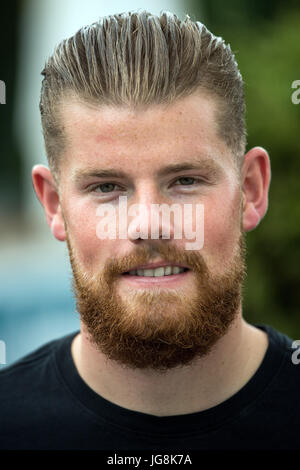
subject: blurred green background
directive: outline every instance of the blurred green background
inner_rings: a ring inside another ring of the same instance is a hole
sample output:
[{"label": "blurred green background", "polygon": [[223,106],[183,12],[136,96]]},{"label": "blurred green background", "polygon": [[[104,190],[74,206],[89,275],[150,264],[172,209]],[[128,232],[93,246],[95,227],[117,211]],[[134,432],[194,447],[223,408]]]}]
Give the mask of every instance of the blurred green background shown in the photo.
[{"label": "blurred green background", "polygon": [[[248,149],[257,145],[262,146],[269,152],[272,172],[268,212],[257,228],[247,234],[248,258],[248,275],[244,295],[244,316],[248,321],[267,323],[295,338],[300,336],[300,142],[300,105],[292,104],[291,95],[295,90],[291,88],[292,81],[300,79],[300,5],[298,1],[241,0],[237,1],[205,0],[201,2],[205,18],[205,23],[215,34],[223,37],[229,42],[238,62],[244,80],[247,111]],[[196,16],[197,2],[193,2]]]},{"label": "blurred green background", "polygon": [[[192,19],[204,22],[209,29],[229,42],[238,62],[245,84],[247,115],[248,142],[247,149],[257,145],[263,146],[270,154],[272,174],[268,212],[257,228],[247,235],[247,253],[248,276],[244,291],[244,317],[251,323],[264,323],[269,324],[295,339],[300,337],[299,307],[300,303],[300,182],[300,106],[292,103],[291,96],[294,90],[291,86],[294,80],[300,80],[300,5],[298,1],[240,0],[223,1],[219,0],[188,0],[182,4],[184,12],[189,14]],[[19,23],[26,0],[14,0],[1,3],[0,34],[0,52],[1,64],[0,79],[5,81],[7,90],[7,105],[0,105],[0,231],[8,237],[18,230],[26,230],[23,200],[24,199],[22,145],[16,143],[13,127],[14,91],[17,77],[18,37]],[[6,278],[7,266],[1,263],[2,280]],[[2,254],[5,249],[5,242],[2,237]],[[122,11],[129,9],[124,1]],[[1,323],[1,299],[0,295],[0,327]],[[0,289],[5,290],[5,284],[1,283]],[[147,9],[152,12],[150,0]],[[162,1],[160,9],[166,9]]]}]

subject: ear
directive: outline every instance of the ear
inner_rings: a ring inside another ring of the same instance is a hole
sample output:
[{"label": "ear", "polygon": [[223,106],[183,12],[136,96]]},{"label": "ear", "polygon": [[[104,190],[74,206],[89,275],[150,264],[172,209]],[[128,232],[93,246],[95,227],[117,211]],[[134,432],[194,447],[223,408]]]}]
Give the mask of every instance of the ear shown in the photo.
[{"label": "ear", "polygon": [[32,180],[35,191],[39,200],[43,206],[46,216],[47,222],[55,238],[60,241],[66,241],[66,236],[64,222],[62,215],[59,196],[54,179],[49,169],[43,165],[35,165],[32,170]]},{"label": "ear", "polygon": [[242,182],[243,204],[243,229],[247,232],[253,230],[259,223],[267,211],[268,205],[268,195],[271,176],[270,160],[267,152],[261,147],[255,147],[246,153],[242,169]]}]

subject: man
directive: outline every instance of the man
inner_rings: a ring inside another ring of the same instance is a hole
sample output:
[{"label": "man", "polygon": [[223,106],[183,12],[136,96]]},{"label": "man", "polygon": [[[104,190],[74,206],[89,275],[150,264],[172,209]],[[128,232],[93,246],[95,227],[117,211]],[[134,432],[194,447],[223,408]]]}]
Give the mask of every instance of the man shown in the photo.
[{"label": "man", "polygon": [[[298,446],[296,429],[299,409],[296,391],[300,381],[298,369],[291,360],[291,339],[267,325],[251,325],[243,319],[242,290],[245,274],[245,234],[257,226],[267,211],[270,179],[270,164],[267,152],[259,146],[246,151],[245,111],[242,79],[230,47],[207,30],[203,24],[165,12],[158,17],[147,12],[131,13],[103,17],[96,23],[83,28],[58,46],[44,68],[40,107],[49,168],[37,164],[32,171],[33,184],[54,237],[67,243],[74,277],[74,290],[81,322],[80,331],[50,342],[1,372],[1,447],[24,449],[112,449],[116,450],[253,449],[290,449]],[[158,236],[153,236],[153,210],[158,207],[177,207],[182,217],[159,217],[156,226]],[[203,243],[195,249],[188,249],[188,225],[196,236],[203,233]],[[118,216],[106,219],[109,236],[103,237],[103,217],[105,207]],[[125,199],[126,203],[126,220],[119,207]],[[181,223],[182,236],[174,236]],[[142,210],[131,210],[137,204]]]}]

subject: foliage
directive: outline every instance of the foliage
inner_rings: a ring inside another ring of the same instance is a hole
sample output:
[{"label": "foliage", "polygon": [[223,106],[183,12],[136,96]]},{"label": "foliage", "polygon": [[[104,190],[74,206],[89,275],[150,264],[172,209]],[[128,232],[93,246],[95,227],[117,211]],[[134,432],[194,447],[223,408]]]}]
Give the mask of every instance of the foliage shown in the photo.
[{"label": "foliage", "polygon": [[[296,9],[281,8],[276,1],[277,8],[263,10],[261,4],[272,7],[271,2],[260,2],[259,9],[257,2],[243,1],[232,10],[232,2],[209,1],[203,3],[205,15],[200,18],[216,35],[220,35],[230,44],[238,62],[245,84],[245,93],[247,109],[248,149],[257,145],[264,147],[270,154],[272,174],[268,212],[258,227],[247,235],[248,256],[247,254],[248,274],[244,292],[244,317],[251,323],[267,323],[295,338],[300,338],[300,318],[299,314],[300,296],[300,190],[299,178],[300,172],[300,105],[292,104],[291,95],[295,90],[291,88],[293,80],[300,80],[300,46],[299,35],[300,11]],[[198,19],[196,8],[192,17]],[[253,8],[253,3],[257,5],[256,16]],[[245,15],[245,11],[249,11],[249,16]],[[209,9],[205,8],[209,2]]]}]

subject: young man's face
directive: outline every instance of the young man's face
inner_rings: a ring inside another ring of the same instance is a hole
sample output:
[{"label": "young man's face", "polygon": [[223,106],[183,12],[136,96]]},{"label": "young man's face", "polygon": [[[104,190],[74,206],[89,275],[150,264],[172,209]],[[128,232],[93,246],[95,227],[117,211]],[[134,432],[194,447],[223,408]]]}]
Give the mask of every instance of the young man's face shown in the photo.
[{"label": "young man's face", "polygon": [[[103,106],[96,110],[74,100],[67,100],[62,109],[63,123],[69,142],[61,164],[60,191],[60,206],[56,219],[62,226],[64,217],[66,235],[75,281],[75,289],[83,326],[91,341],[110,358],[132,367],[162,369],[189,363],[193,358],[206,355],[214,344],[226,333],[239,313],[241,285],[245,274],[244,236],[241,207],[242,195],[232,153],[217,133],[214,99],[200,94],[194,94],[175,103],[168,108],[161,105],[154,105],[142,110],[129,110],[124,108]],[[181,238],[175,239],[171,217],[169,238],[151,239],[151,206],[163,204],[178,204],[184,214],[184,205],[193,205],[192,216],[189,220],[194,230],[203,230],[204,242],[202,249],[186,250],[186,244],[194,241],[186,237],[183,230]],[[127,239],[100,239],[96,232],[101,218],[96,214],[100,206],[109,203],[118,211],[119,196],[127,196],[127,210],[131,205],[141,203],[146,210],[143,216],[128,216]],[[140,266],[158,261],[188,266],[190,270],[180,275],[154,278],[133,276],[121,274]],[[160,173],[166,166],[192,162],[200,168]],[[108,169],[123,172],[125,176],[113,177],[102,177],[96,174]],[[196,204],[202,204],[204,208],[204,219],[197,227]],[[133,238],[132,226],[143,235],[138,239]]]}]

